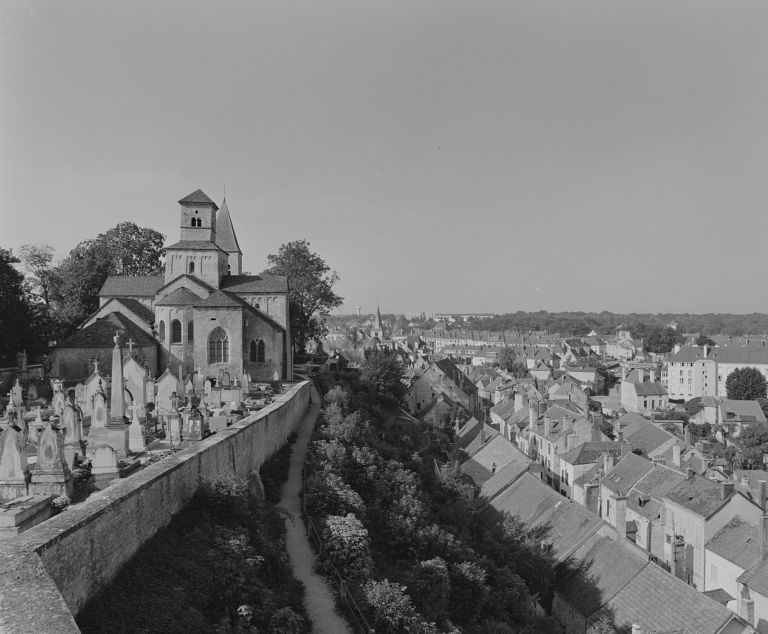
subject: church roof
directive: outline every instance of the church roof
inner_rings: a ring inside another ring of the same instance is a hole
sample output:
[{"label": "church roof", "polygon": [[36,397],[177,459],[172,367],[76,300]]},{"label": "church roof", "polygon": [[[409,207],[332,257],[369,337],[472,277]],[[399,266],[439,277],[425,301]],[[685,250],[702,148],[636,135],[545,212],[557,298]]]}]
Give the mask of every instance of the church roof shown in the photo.
[{"label": "church roof", "polygon": [[241,308],[248,305],[231,293],[216,289],[207,298],[203,299],[198,298],[194,305],[197,307],[234,307]]},{"label": "church roof", "polygon": [[225,198],[216,217],[216,244],[225,251],[229,253],[242,253],[238,243]]},{"label": "church roof", "polygon": [[107,278],[98,295],[104,297],[109,297],[113,296],[120,297],[131,296],[154,297],[159,289],[166,283],[163,275],[155,276],[111,276]]},{"label": "church roof", "polygon": [[195,305],[199,304],[202,301],[200,297],[186,288],[180,288],[155,303],[156,306],[172,306]]},{"label": "church roof", "polygon": [[156,346],[156,342],[145,332],[128,318],[120,313],[113,312],[98,320],[89,326],[78,331],[57,345],[56,349],[87,348],[113,348],[115,331],[120,330],[124,331],[123,342],[132,339],[137,347]]},{"label": "church roof", "polygon": [[219,209],[215,202],[208,197],[200,188],[195,191],[178,201],[181,204],[208,204],[212,205],[215,209]]},{"label": "church roof", "polygon": [[286,276],[265,274],[263,275],[233,275],[223,277],[220,284],[221,288],[238,293],[261,293],[284,292],[288,292],[288,279]]},{"label": "church roof", "polygon": [[154,312],[137,300],[129,298],[116,298],[115,300],[129,309],[139,316],[146,320],[149,323],[153,323],[155,320]]},{"label": "church roof", "polygon": [[210,250],[225,251],[220,246],[213,242],[196,240],[182,240],[166,247],[165,248],[166,251],[171,250]]}]

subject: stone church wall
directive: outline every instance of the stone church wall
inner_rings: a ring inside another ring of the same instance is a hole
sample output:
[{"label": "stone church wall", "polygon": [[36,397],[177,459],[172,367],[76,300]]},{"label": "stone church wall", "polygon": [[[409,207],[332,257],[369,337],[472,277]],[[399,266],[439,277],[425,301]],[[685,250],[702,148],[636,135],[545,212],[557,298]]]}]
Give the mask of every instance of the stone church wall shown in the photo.
[{"label": "stone church wall", "polygon": [[203,481],[227,474],[246,476],[255,471],[286,442],[288,435],[296,429],[309,405],[310,382],[291,385],[276,402],[242,420],[238,423],[91,496],[84,502],[0,545],[0,632],[79,632],[69,612],[76,615],[89,600],[113,579],[123,564],[186,504]]},{"label": "stone church wall", "polygon": [[[93,373],[93,360],[97,359],[102,369],[111,367],[113,347],[104,348],[64,348],[54,350],[51,355],[51,368],[48,374],[52,377],[65,378],[68,385],[83,381]],[[151,374],[156,375],[158,366],[158,352],[156,346],[147,346],[145,347],[136,347],[135,350],[146,359]]]}]

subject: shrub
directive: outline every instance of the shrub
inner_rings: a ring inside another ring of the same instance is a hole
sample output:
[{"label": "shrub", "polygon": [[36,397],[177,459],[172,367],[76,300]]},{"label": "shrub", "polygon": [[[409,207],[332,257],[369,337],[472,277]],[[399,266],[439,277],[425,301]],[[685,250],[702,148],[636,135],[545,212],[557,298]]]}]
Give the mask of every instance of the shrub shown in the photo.
[{"label": "shrub", "polygon": [[365,578],[371,571],[370,543],[367,530],[354,514],[349,513],[345,516],[330,516],[326,518],[322,539],[331,560],[345,579],[349,580]]}]

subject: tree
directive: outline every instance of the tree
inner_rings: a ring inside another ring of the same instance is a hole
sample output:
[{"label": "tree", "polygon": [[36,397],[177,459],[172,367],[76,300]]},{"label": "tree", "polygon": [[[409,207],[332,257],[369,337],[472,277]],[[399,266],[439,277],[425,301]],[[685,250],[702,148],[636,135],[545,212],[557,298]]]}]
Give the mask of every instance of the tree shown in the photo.
[{"label": "tree", "polygon": [[762,467],[763,463],[763,457],[768,451],[768,425],[762,424],[751,426],[743,431],[740,438],[744,448],[742,456],[742,468],[751,469],[757,469]]},{"label": "tree", "polygon": [[515,362],[517,361],[517,355],[513,348],[509,347],[503,347],[499,353],[496,359],[498,366],[505,370],[510,370]]},{"label": "tree", "polygon": [[134,222],[123,222],[95,238],[80,242],[59,265],[48,272],[47,276],[49,299],[51,303],[51,317],[56,323],[58,336],[67,336],[89,315],[98,308],[100,290],[109,275],[157,275],[163,272],[162,258],[164,235],[152,229],[139,227]]},{"label": "tree", "polygon": [[374,350],[365,361],[361,369],[361,379],[375,387],[380,392],[390,392],[399,397],[402,390],[402,385],[401,380],[403,375],[403,371],[400,365],[394,357],[382,351]]},{"label": "tree", "polygon": [[739,368],[730,373],[726,380],[726,389],[728,398],[738,400],[752,400],[766,397],[766,391],[767,385],[765,377],[757,368],[751,367]]},{"label": "tree", "polygon": [[288,276],[290,312],[290,326],[294,352],[305,353],[307,344],[311,341],[319,342],[326,332],[325,321],[331,310],[338,307],[343,303],[343,299],[333,292],[333,286],[340,278],[319,255],[310,251],[310,243],[304,239],[282,245],[277,254],[269,254],[267,258],[270,266],[264,273]]},{"label": "tree", "polygon": [[20,247],[21,259],[26,271],[30,274],[33,292],[44,303],[46,307],[50,307],[50,281],[54,248],[45,244],[27,244]]},{"label": "tree", "polygon": [[12,266],[21,261],[8,250],[0,248],[0,358],[6,362],[15,360],[15,354],[25,349],[30,352],[36,352],[44,349],[44,341],[38,334],[36,327],[36,313],[30,299],[28,289],[25,284],[23,275]]}]

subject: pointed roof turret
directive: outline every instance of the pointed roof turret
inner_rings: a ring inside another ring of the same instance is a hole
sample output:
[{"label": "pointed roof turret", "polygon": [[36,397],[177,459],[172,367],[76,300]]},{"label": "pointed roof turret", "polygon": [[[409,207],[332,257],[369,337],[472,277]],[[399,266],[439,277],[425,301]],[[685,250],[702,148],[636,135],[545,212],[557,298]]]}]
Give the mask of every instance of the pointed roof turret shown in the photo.
[{"label": "pointed roof turret", "polygon": [[238,243],[227,205],[226,199],[224,199],[216,217],[216,243],[220,248],[229,253],[242,253]]},{"label": "pointed roof turret", "polygon": [[381,317],[380,309],[377,304],[377,310],[375,324],[376,329],[381,330],[383,330],[382,318]]},{"label": "pointed roof turret", "polygon": [[215,202],[208,197],[201,189],[200,188],[178,201],[181,205],[188,204],[201,204],[212,205],[215,209],[219,209]]}]

